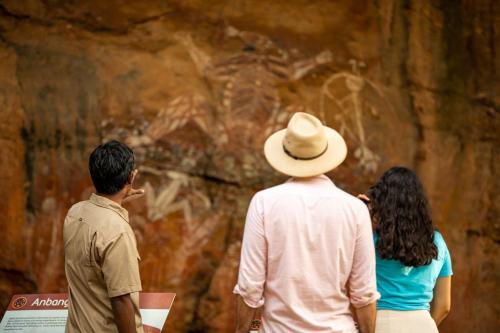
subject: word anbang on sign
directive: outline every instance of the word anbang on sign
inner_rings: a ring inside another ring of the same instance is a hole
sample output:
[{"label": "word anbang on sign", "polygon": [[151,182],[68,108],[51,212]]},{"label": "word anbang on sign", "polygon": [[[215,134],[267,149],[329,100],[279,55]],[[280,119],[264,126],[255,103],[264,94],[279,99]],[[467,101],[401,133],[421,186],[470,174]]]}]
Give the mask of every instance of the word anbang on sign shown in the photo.
[{"label": "word anbang on sign", "polygon": [[54,300],[49,297],[50,298],[44,299],[36,298],[34,302],[31,305],[32,307],[37,306],[43,306],[48,307],[52,306],[57,307],[63,306],[65,308],[69,307],[68,306],[69,301],[67,298],[66,300],[60,299],[54,299]]},{"label": "word anbang on sign", "polygon": [[24,294],[22,295],[14,295],[11,300],[7,309],[7,311],[28,310],[63,310],[67,311],[69,303],[68,299],[67,294]]}]

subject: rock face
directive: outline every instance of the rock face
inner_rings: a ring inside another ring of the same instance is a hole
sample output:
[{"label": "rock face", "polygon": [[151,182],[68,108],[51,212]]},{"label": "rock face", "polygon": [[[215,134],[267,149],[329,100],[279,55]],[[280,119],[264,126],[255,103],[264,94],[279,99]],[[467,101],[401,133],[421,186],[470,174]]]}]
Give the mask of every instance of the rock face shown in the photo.
[{"label": "rock face", "polygon": [[68,207],[93,192],[86,167],[88,154],[99,142],[116,137],[134,146],[141,172],[139,181],[147,190],[147,197],[128,205],[142,258],[140,265],[144,291],[174,291],[178,295],[165,329],[169,332],[233,332],[235,317],[232,289],[237,277],[240,244],[247,205],[254,192],[285,180],[268,166],[262,155],[262,142],[270,132],[285,126],[292,112],[307,110],[344,134],[351,150],[347,161],[330,175],[340,187],[354,194],[365,191],[388,166],[405,165],[416,169],[423,180],[433,207],[434,218],[453,255],[453,310],[442,326],[442,332],[493,332],[499,326],[497,301],[499,226],[499,109],[496,48],[498,24],[493,0],[463,1],[299,1],[245,2],[209,1],[85,1],[4,1],[0,2],[0,186],[4,250],[0,252],[0,311],[4,311],[11,294],[22,292],[64,292],[66,287],[63,264],[62,223]]}]

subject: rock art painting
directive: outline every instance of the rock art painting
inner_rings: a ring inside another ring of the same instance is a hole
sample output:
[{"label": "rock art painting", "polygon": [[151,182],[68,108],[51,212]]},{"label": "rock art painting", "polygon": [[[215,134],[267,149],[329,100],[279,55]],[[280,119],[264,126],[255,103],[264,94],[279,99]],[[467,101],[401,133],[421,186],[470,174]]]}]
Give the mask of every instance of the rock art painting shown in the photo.
[{"label": "rock art painting", "polygon": [[365,67],[365,63],[350,59],[350,63],[352,67],[352,72],[339,72],[332,75],[323,83],[320,93],[320,116],[324,121],[327,112],[333,112],[335,121],[341,135],[346,136],[346,139],[353,141],[357,146],[354,151],[354,157],[358,160],[360,168],[365,172],[373,173],[377,171],[380,160],[380,156],[370,148],[370,136],[366,133],[364,123],[368,117],[372,117],[377,118],[381,112],[390,112],[390,105],[376,84],[361,75],[361,68]]},{"label": "rock art painting", "polygon": [[[168,183],[156,190],[148,181],[144,185],[147,194],[146,199],[148,210],[147,216],[150,221],[157,221],[172,213],[179,211],[182,212],[184,220],[190,222],[193,216],[192,209],[189,199],[178,199],[179,192],[183,189],[188,189],[192,188],[191,183],[190,176],[181,172],[173,171],[162,171],[146,166],[139,167],[140,172],[158,176],[164,179],[168,179]],[[211,209],[210,199],[200,191],[192,189],[188,196],[193,196],[202,202],[202,206],[206,209]]]},{"label": "rock art painting", "polygon": [[176,269],[169,269],[170,276],[175,275],[177,279],[180,274],[172,274],[177,271],[181,272],[185,266],[185,261],[194,254],[199,252],[209,240],[220,221],[220,215],[211,211],[212,205],[210,198],[203,191],[198,189],[200,180],[182,172],[167,170],[163,171],[146,166],[141,166],[139,170],[146,178],[155,180],[154,187],[148,179],[143,186],[146,192],[145,199],[147,220],[151,223],[166,223],[170,221],[170,216],[174,216],[173,221],[178,224],[180,245],[175,251],[172,261]]},{"label": "rock art painting", "polygon": [[[225,144],[234,136],[246,148],[256,148],[268,134],[278,128],[282,128],[288,119],[288,113],[283,113],[286,109],[282,104],[277,86],[283,83],[299,80],[319,66],[329,63],[332,59],[331,51],[326,50],[312,58],[292,61],[287,51],[277,46],[266,36],[251,32],[241,31],[229,25],[226,29],[226,37],[239,38],[244,44],[243,51],[222,59],[213,59],[193,42],[192,36],[187,33],[177,33],[174,38],[185,47],[201,76],[205,78],[213,85],[222,87],[221,96],[213,96],[217,104],[212,107],[217,111],[215,117],[210,116],[209,109],[203,97],[194,95],[177,97],[170,103],[168,107],[160,112],[146,133],[152,140],[157,140],[186,124],[189,119],[193,119],[206,132],[208,127],[216,130],[208,135],[215,135],[215,139],[218,144]],[[254,128],[250,124],[255,121],[262,125],[263,130],[256,134]],[[217,122],[214,127],[214,118]]]}]

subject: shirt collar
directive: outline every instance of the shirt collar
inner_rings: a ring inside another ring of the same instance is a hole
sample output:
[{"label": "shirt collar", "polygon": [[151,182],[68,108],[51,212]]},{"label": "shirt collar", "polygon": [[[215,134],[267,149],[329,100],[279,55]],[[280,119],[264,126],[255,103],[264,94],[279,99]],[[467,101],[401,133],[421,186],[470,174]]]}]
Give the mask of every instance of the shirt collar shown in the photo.
[{"label": "shirt collar", "polygon": [[299,183],[306,184],[312,184],[310,183],[317,184],[328,184],[335,187],[334,183],[330,178],[323,174],[320,175],[306,178],[295,178],[293,177],[288,179],[287,182]]},{"label": "shirt collar", "polygon": [[101,207],[109,209],[115,212],[123,218],[127,223],[129,222],[129,218],[128,211],[120,205],[117,203],[109,199],[99,195],[92,193],[90,198],[89,201],[94,204]]}]

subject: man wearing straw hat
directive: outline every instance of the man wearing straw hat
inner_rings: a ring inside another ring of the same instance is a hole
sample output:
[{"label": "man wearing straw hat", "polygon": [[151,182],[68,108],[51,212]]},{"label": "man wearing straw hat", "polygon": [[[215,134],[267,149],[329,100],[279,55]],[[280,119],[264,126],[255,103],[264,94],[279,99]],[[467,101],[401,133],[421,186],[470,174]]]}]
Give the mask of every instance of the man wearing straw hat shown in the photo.
[{"label": "man wearing straw hat", "polygon": [[[367,208],[361,201],[338,188],[324,174],[340,165],[346,157],[348,147],[338,132],[321,124],[317,118],[306,113],[295,113],[287,127],[271,135],[265,143],[264,150],[267,161],[278,171],[292,177],[286,183],[258,192],[252,199],[247,213],[242,246],[238,282],[233,291],[238,295],[238,322],[237,332],[247,332],[258,308],[262,309],[262,325],[260,332],[268,333],[301,332],[349,333],[354,332],[373,333],[375,324],[375,302],[380,297],[376,289],[375,258],[370,217]],[[350,310],[352,304],[357,318],[357,324]]]}]

